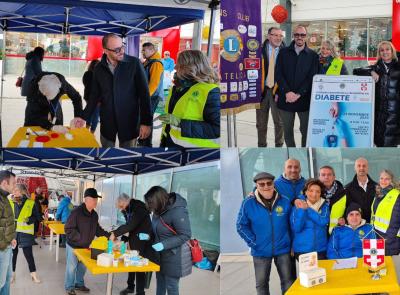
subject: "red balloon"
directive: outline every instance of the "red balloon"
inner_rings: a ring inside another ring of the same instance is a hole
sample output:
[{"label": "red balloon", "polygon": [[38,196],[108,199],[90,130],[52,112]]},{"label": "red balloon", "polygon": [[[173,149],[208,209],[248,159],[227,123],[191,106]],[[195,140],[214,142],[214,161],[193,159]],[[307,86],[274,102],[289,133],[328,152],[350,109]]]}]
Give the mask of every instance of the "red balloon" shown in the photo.
[{"label": "red balloon", "polygon": [[278,23],[282,23],[286,21],[288,17],[288,12],[284,6],[280,5],[276,5],[272,10],[271,15],[274,20]]}]

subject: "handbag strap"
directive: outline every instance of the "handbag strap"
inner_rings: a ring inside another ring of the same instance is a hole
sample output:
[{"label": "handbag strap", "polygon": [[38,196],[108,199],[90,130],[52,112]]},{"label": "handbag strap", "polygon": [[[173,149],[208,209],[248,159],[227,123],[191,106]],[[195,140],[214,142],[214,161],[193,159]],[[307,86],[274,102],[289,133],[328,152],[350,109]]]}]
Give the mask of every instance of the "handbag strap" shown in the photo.
[{"label": "handbag strap", "polygon": [[177,235],[177,233],[172,227],[165,223],[161,216],[160,215],[160,219],[163,225],[173,233],[176,235]]},{"label": "handbag strap", "polygon": [[[169,230],[176,235],[177,235],[177,232],[170,226],[166,223],[164,221],[161,216],[159,217],[163,225]],[[193,247],[190,242],[190,240],[185,243],[191,248]]]},{"label": "handbag strap", "polygon": [[26,64],[26,62],[23,68],[23,71],[22,71],[20,76],[23,77],[24,71],[25,73]]}]

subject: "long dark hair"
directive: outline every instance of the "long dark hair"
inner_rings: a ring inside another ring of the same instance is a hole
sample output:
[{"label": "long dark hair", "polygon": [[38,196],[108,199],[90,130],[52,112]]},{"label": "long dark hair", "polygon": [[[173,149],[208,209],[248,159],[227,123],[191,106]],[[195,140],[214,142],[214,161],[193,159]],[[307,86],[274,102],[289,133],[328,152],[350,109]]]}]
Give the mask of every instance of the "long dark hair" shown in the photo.
[{"label": "long dark hair", "polygon": [[45,50],[41,47],[35,47],[33,51],[33,55],[39,58],[41,62],[42,61],[43,61]]},{"label": "long dark hair", "polygon": [[160,215],[166,208],[168,204],[169,200],[169,195],[167,191],[163,188],[159,186],[152,186],[147,192],[144,196],[145,201],[148,209],[153,212],[157,215]]}]

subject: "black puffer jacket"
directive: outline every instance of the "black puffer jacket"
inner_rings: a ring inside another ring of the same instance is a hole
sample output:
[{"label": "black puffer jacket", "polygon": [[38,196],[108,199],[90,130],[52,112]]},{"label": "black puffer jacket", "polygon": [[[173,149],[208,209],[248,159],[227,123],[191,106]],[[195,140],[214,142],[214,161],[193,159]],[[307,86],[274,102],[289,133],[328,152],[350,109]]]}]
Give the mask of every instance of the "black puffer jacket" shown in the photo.
[{"label": "black puffer jacket", "polygon": [[114,235],[117,237],[129,232],[129,245],[131,250],[135,250],[139,251],[140,255],[149,259],[154,262],[157,262],[155,253],[151,246],[152,241],[140,240],[138,236],[139,233],[146,233],[150,235],[153,235],[152,225],[150,217],[150,212],[147,210],[145,205],[141,200],[131,199],[128,207],[124,210],[122,212],[126,220],[126,224],[119,227],[113,231]]},{"label": "black puffer jacket", "polygon": [[[61,104],[59,104],[60,98],[63,94],[67,94],[72,102],[74,110],[74,117],[80,117],[82,112],[82,99],[79,93],[72,85],[68,83],[64,76],[55,72],[42,72],[32,81],[27,96],[27,104],[25,112],[25,119],[24,126],[39,126],[45,129],[50,130],[54,125],[53,123],[49,121],[49,115],[50,113],[52,121],[55,116],[56,118],[55,125],[59,125],[63,125],[63,114]],[[40,91],[38,84],[44,75],[51,75],[53,74],[57,76],[61,83],[61,87],[59,92],[55,98],[50,102],[47,99]]]},{"label": "black puffer jacket", "polygon": [[[191,252],[187,242],[191,237],[191,230],[187,207],[187,203],[185,199],[178,194],[172,193],[170,195],[171,201],[164,212],[160,216],[154,215],[152,221],[155,238],[155,242],[161,242],[165,248],[160,253],[160,272],[165,275],[173,277],[183,277],[191,274],[192,270]],[[163,222],[167,225],[173,228],[176,232],[176,235],[164,225]]]},{"label": "black puffer jacket", "polygon": [[371,71],[374,71],[380,76],[375,88],[375,106],[374,143],[379,147],[394,147],[400,144],[400,64],[396,61],[392,61],[388,66],[388,71],[382,60],[378,60],[377,64],[364,68],[358,68],[353,70],[353,74],[365,76],[371,75]]},{"label": "black puffer jacket", "polygon": [[361,214],[363,219],[365,219],[367,223],[370,223],[371,217],[371,208],[373,200],[375,196],[377,183],[368,175],[367,191],[363,190],[358,183],[357,175],[355,175],[352,181],[345,186],[346,198],[347,196],[346,205],[346,209],[352,203],[356,203],[360,205],[362,210]]}]

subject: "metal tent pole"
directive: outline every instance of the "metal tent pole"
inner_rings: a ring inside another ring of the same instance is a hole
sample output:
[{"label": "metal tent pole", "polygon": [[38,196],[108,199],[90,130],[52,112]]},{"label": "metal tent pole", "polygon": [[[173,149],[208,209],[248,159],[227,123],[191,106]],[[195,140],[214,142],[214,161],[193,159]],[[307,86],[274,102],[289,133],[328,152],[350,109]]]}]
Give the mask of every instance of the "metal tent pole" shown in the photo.
[{"label": "metal tent pole", "polygon": [[212,54],[212,49],[214,36],[214,32],[216,16],[216,11],[220,3],[220,1],[218,0],[212,0],[209,5],[209,7],[211,10],[210,25],[208,38],[207,57],[210,58],[211,58]]},{"label": "metal tent pole", "polygon": [[1,79],[0,98],[0,147],[3,147],[2,134],[2,117],[3,101],[4,81],[5,66],[6,56],[5,52],[6,46],[6,32],[4,29],[3,34],[3,49],[2,60]]},{"label": "metal tent pole", "polygon": [[229,114],[227,114],[227,135],[228,147],[232,147],[231,129],[231,118]]},{"label": "metal tent pole", "polygon": [[234,147],[237,147],[237,130],[236,126],[237,128],[236,121],[236,114],[233,114],[233,133],[234,143]]}]

